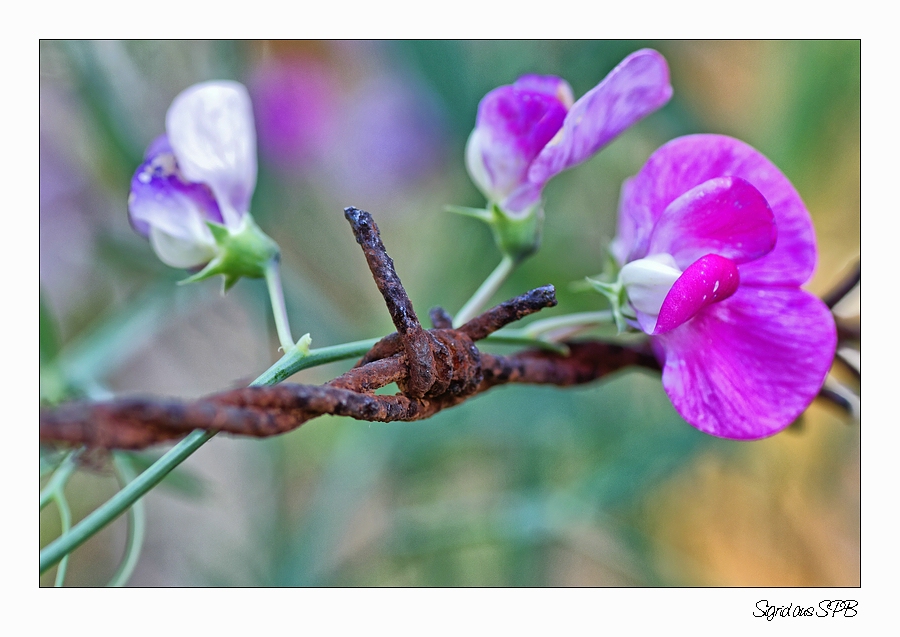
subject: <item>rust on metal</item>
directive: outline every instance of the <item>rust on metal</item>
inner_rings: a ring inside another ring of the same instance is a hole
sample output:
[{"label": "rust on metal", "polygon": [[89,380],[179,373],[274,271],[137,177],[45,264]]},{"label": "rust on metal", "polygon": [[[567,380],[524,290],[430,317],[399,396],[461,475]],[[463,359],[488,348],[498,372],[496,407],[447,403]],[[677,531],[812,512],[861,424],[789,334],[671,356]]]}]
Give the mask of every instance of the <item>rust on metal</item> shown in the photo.
[{"label": "rust on metal", "polygon": [[[74,402],[40,414],[40,440],[84,446],[96,449],[138,449],[180,438],[196,429],[259,437],[283,434],[318,416],[329,414],[373,422],[422,420],[499,385],[511,383],[550,384],[564,386],[589,382],[632,364],[659,370],[657,359],[645,351],[594,341],[568,343],[569,355],[531,349],[508,357],[480,352],[474,343],[508,324],[557,303],[553,286],[541,287],[496,306],[454,330],[449,314],[440,307],[429,312],[433,329],[423,329],[380,238],[379,231],[370,214],[356,208],[346,208],[345,213],[398,331],[383,338],[349,371],[321,386],[284,383],[276,386],[244,388],[217,393],[192,402],[154,398],[124,398],[101,402]],[[392,396],[374,394],[375,390],[396,382],[401,392]]]}]

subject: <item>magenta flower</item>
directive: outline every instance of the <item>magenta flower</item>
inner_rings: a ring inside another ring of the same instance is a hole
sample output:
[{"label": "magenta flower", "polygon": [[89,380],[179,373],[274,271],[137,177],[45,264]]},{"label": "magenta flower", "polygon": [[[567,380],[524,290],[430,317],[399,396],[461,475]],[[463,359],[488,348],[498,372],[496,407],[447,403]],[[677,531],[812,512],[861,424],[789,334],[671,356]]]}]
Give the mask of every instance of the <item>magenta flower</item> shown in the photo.
[{"label": "magenta flower", "polygon": [[241,84],[229,81],[215,81],[194,85],[177,96],[168,111],[166,118],[166,134],[155,140],[148,148],[144,162],[134,174],[128,203],[131,223],[138,233],[149,239],[154,250],[162,261],[173,267],[190,268],[206,265],[221,253],[208,222],[219,224],[236,234],[245,223],[257,176],[256,139],[251,103],[246,90]]},{"label": "magenta flower", "polygon": [[476,126],[467,143],[466,164],[471,177],[490,203],[511,214],[525,214],[540,204],[541,191],[550,178],[586,160],[630,126],[665,104],[672,95],[667,64],[658,52],[645,48],[629,55],[595,87],[574,103],[570,86],[559,77],[530,75],[521,77],[512,85],[499,87],[486,95],[479,104]]},{"label": "magenta flower", "polygon": [[762,154],[739,140],[719,135],[695,135],[675,139],[656,151],[637,175],[624,183],[616,239],[611,250],[622,267],[619,276],[631,324],[649,334],[663,367],[662,383],[677,411],[694,427],[718,437],[755,440],[776,433],[792,423],[817,395],[834,358],[837,331],[831,313],[822,301],[800,288],[812,275],[817,255],[814,232],[808,211],[788,179]]}]

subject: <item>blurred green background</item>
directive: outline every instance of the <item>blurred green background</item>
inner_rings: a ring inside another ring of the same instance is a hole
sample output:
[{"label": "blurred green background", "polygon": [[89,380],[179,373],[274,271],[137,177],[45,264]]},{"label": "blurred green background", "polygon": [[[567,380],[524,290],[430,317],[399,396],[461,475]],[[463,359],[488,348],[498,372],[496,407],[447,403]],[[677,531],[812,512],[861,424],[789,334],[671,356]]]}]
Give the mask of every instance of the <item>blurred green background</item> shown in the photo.
[{"label": "blurred green background", "polygon": [[[230,78],[249,86],[257,119],[260,166],[252,213],[282,249],[289,308],[294,335],[311,332],[314,347],[383,335],[393,327],[341,211],[349,204],[371,211],[420,316],[436,304],[455,312],[500,260],[487,227],[442,211],[444,204],[478,206],[484,203],[465,173],[462,153],[482,95],[524,73],[556,74],[570,81],[577,99],[634,49],[656,47],[669,61],[675,94],[669,105],[628,131],[592,160],[554,179],[545,191],[547,217],[542,248],[503,287],[494,302],[551,282],[559,292],[560,305],[540,317],[603,307],[599,296],[569,286],[600,271],[614,230],[619,188],[659,145],[678,135],[708,131],[742,138],[772,159],[795,184],[813,216],[819,242],[819,267],[808,288],[822,294],[860,257],[860,45],[858,41],[496,42],[312,42],[40,42],[40,240],[42,396],[146,394],[191,397],[247,383],[277,359],[277,343],[262,281],[242,281],[224,298],[218,280],[182,287],[173,284],[184,274],[165,267],[128,225],[126,204],[130,179],[147,144],[164,130],[165,111],[174,96],[196,81]],[[653,373],[627,372],[578,389],[503,387],[424,422],[381,424],[323,417],[277,439],[258,441],[218,436],[147,497],[148,534],[132,585],[687,585],[858,586],[860,539],[859,425],[840,411],[815,403],[795,426],[773,438],[748,444],[719,440],[693,430],[676,414]],[[73,553],[66,585],[103,585],[115,570],[127,535],[121,519]],[[74,476],[67,491],[77,520],[114,493],[116,484],[102,456]],[[350,367],[350,361],[304,371],[292,380],[319,384]],[[51,506],[41,513],[41,546],[59,534],[58,515]],[[40,582],[52,584],[53,569]]]}]

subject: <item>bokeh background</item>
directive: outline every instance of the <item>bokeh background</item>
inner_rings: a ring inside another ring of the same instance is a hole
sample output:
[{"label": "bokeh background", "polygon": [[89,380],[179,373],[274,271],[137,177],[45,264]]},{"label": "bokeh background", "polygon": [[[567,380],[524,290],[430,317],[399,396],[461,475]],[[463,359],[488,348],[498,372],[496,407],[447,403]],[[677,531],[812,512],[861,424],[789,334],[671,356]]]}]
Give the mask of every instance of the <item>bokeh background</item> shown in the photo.
[{"label": "bokeh background", "polygon": [[[392,325],[341,211],[349,204],[371,211],[419,314],[435,305],[457,310],[500,260],[486,226],[442,211],[446,204],[480,206],[484,202],[464,172],[463,151],[481,96],[527,72],[561,75],[580,97],[631,51],[650,45],[668,58],[675,93],[672,101],[586,163],[554,179],[545,191],[547,215],[542,249],[504,285],[495,302],[550,282],[559,290],[560,305],[541,316],[603,308],[601,297],[569,285],[602,270],[607,242],[613,237],[619,187],[659,145],[678,135],[708,131],[740,137],[770,157],[795,184],[812,214],[819,242],[819,267],[808,288],[820,295],[836,284],[860,257],[860,45],[858,41],[498,42],[314,42],[42,41],[40,47],[40,259],[42,396],[145,394],[191,397],[248,383],[277,359],[277,344],[263,282],[243,280],[223,298],[218,280],[176,287],[183,274],[165,267],[128,225],[126,204],[130,179],[148,143],[160,133],[171,98],[196,81],[227,78],[242,81],[251,90],[257,122],[260,170],[251,212],[282,249],[289,310],[295,335],[311,332],[314,347],[384,335]],[[578,389],[514,387],[500,388],[422,423],[371,424],[324,416],[287,435],[264,441],[216,437],[146,497],[148,535],[131,585],[571,585],[854,586],[860,583],[860,421],[818,400],[790,429],[768,440],[741,443],[714,439],[691,428],[675,413],[654,374],[628,371]],[[66,585],[103,585],[115,571],[125,543],[126,522],[119,520],[72,554]],[[103,457],[75,475],[67,491],[77,520],[109,497],[117,484]],[[351,366],[349,361],[303,371],[293,381],[322,383]],[[41,512],[41,546],[60,532],[53,506]],[[840,309],[858,317],[858,294]],[[161,453],[156,449],[133,458],[144,465]],[[40,582],[52,585],[52,569]]]}]

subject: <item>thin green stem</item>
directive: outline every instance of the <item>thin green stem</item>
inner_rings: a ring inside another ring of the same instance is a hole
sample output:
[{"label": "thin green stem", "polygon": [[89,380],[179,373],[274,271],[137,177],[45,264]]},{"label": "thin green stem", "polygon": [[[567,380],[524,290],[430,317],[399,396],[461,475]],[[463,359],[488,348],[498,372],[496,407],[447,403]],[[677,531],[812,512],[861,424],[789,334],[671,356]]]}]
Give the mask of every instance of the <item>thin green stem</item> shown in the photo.
[{"label": "thin green stem", "polygon": [[[130,578],[138,562],[144,540],[146,525],[146,514],[143,500],[138,500],[128,509],[128,534],[124,557],[116,572],[108,584],[109,587],[120,587],[125,585]],[[113,457],[113,461],[121,488],[124,488],[136,478],[136,473],[128,457],[122,454],[115,453]]]},{"label": "thin green stem", "polygon": [[[62,487],[59,490],[55,491],[52,498],[59,512],[61,531],[61,535],[65,535],[70,530],[72,522],[71,512]],[[56,575],[55,582],[55,587],[62,587],[64,582],[68,564],[68,554],[60,560]]]},{"label": "thin green stem", "polygon": [[[216,434],[202,430],[195,430],[189,434],[109,500],[93,511],[68,531],[46,546],[40,553],[40,573],[43,573],[124,512],[155,486],[170,472]],[[295,348],[284,356],[251,384],[253,386],[277,384],[298,371],[311,367],[335,361],[362,356],[380,339],[368,339],[314,350],[304,353]]]},{"label": "thin green stem", "polygon": [[568,348],[559,342],[585,330],[611,323],[614,319],[613,313],[609,311],[595,311],[568,314],[536,321],[522,328],[505,328],[490,335],[486,340],[493,342],[518,345],[535,346],[564,354],[568,354]]},{"label": "thin green stem", "polygon": [[606,310],[602,311],[586,312],[568,314],[535,321],[524,327],[521,331],[531,336],[536,337],[558,329],[569,327],[575,327],[586,328],[609,323],[614,320],[613,312]]},{"label": "thin green stem", "polygon": [[74,452],[67,455],[60,464],[48,482],[45,488],[40,494],[40,510],[43,510],[53,499],[56,493],[61,492],[77,467],[74,457]]},{"label": "thin green stem", "polygon": [[275,324],[282,350],[287,354],[296,346],[291,333],[280,274],[280,262],[277,257],[271,260],[265,270],[265,277],[272,307]]},{"label": "thin green stem", "polygon": [[454,327],[459,327],[476,316],[514,270],[518,262],[510,256],[504,256],[500,263],[482,284],[470,299],[456,315],[453,322]]},{"label": "thin green stem", "polygon": [[562,355],[568,354],[569,348],[564,345],[530,335],[524,330],[518,330],[506,329],[493,333],[484,340],[493,343],[498,343],[508,345],[527,346],[540,348],[555,352]]},{"label": "thin green stem", "polygon": [[374,338],[316,349],[311,349],[305,353],[299,349],[286,354],[274,365],[256,379],[250,386],[276,385],[301,370],[341,360],[360,357],[368,352],[381,338]]},{"label": "thin green stem", "polygon": [[196,430],[187,436],[144,472],[106,502],[89,514],[70,530],[46,546],[40,553],[40,573],[44,572],[61,559],[115,519],[157,484],[173,469],[211,438],[215,434],[200,430]]}]

